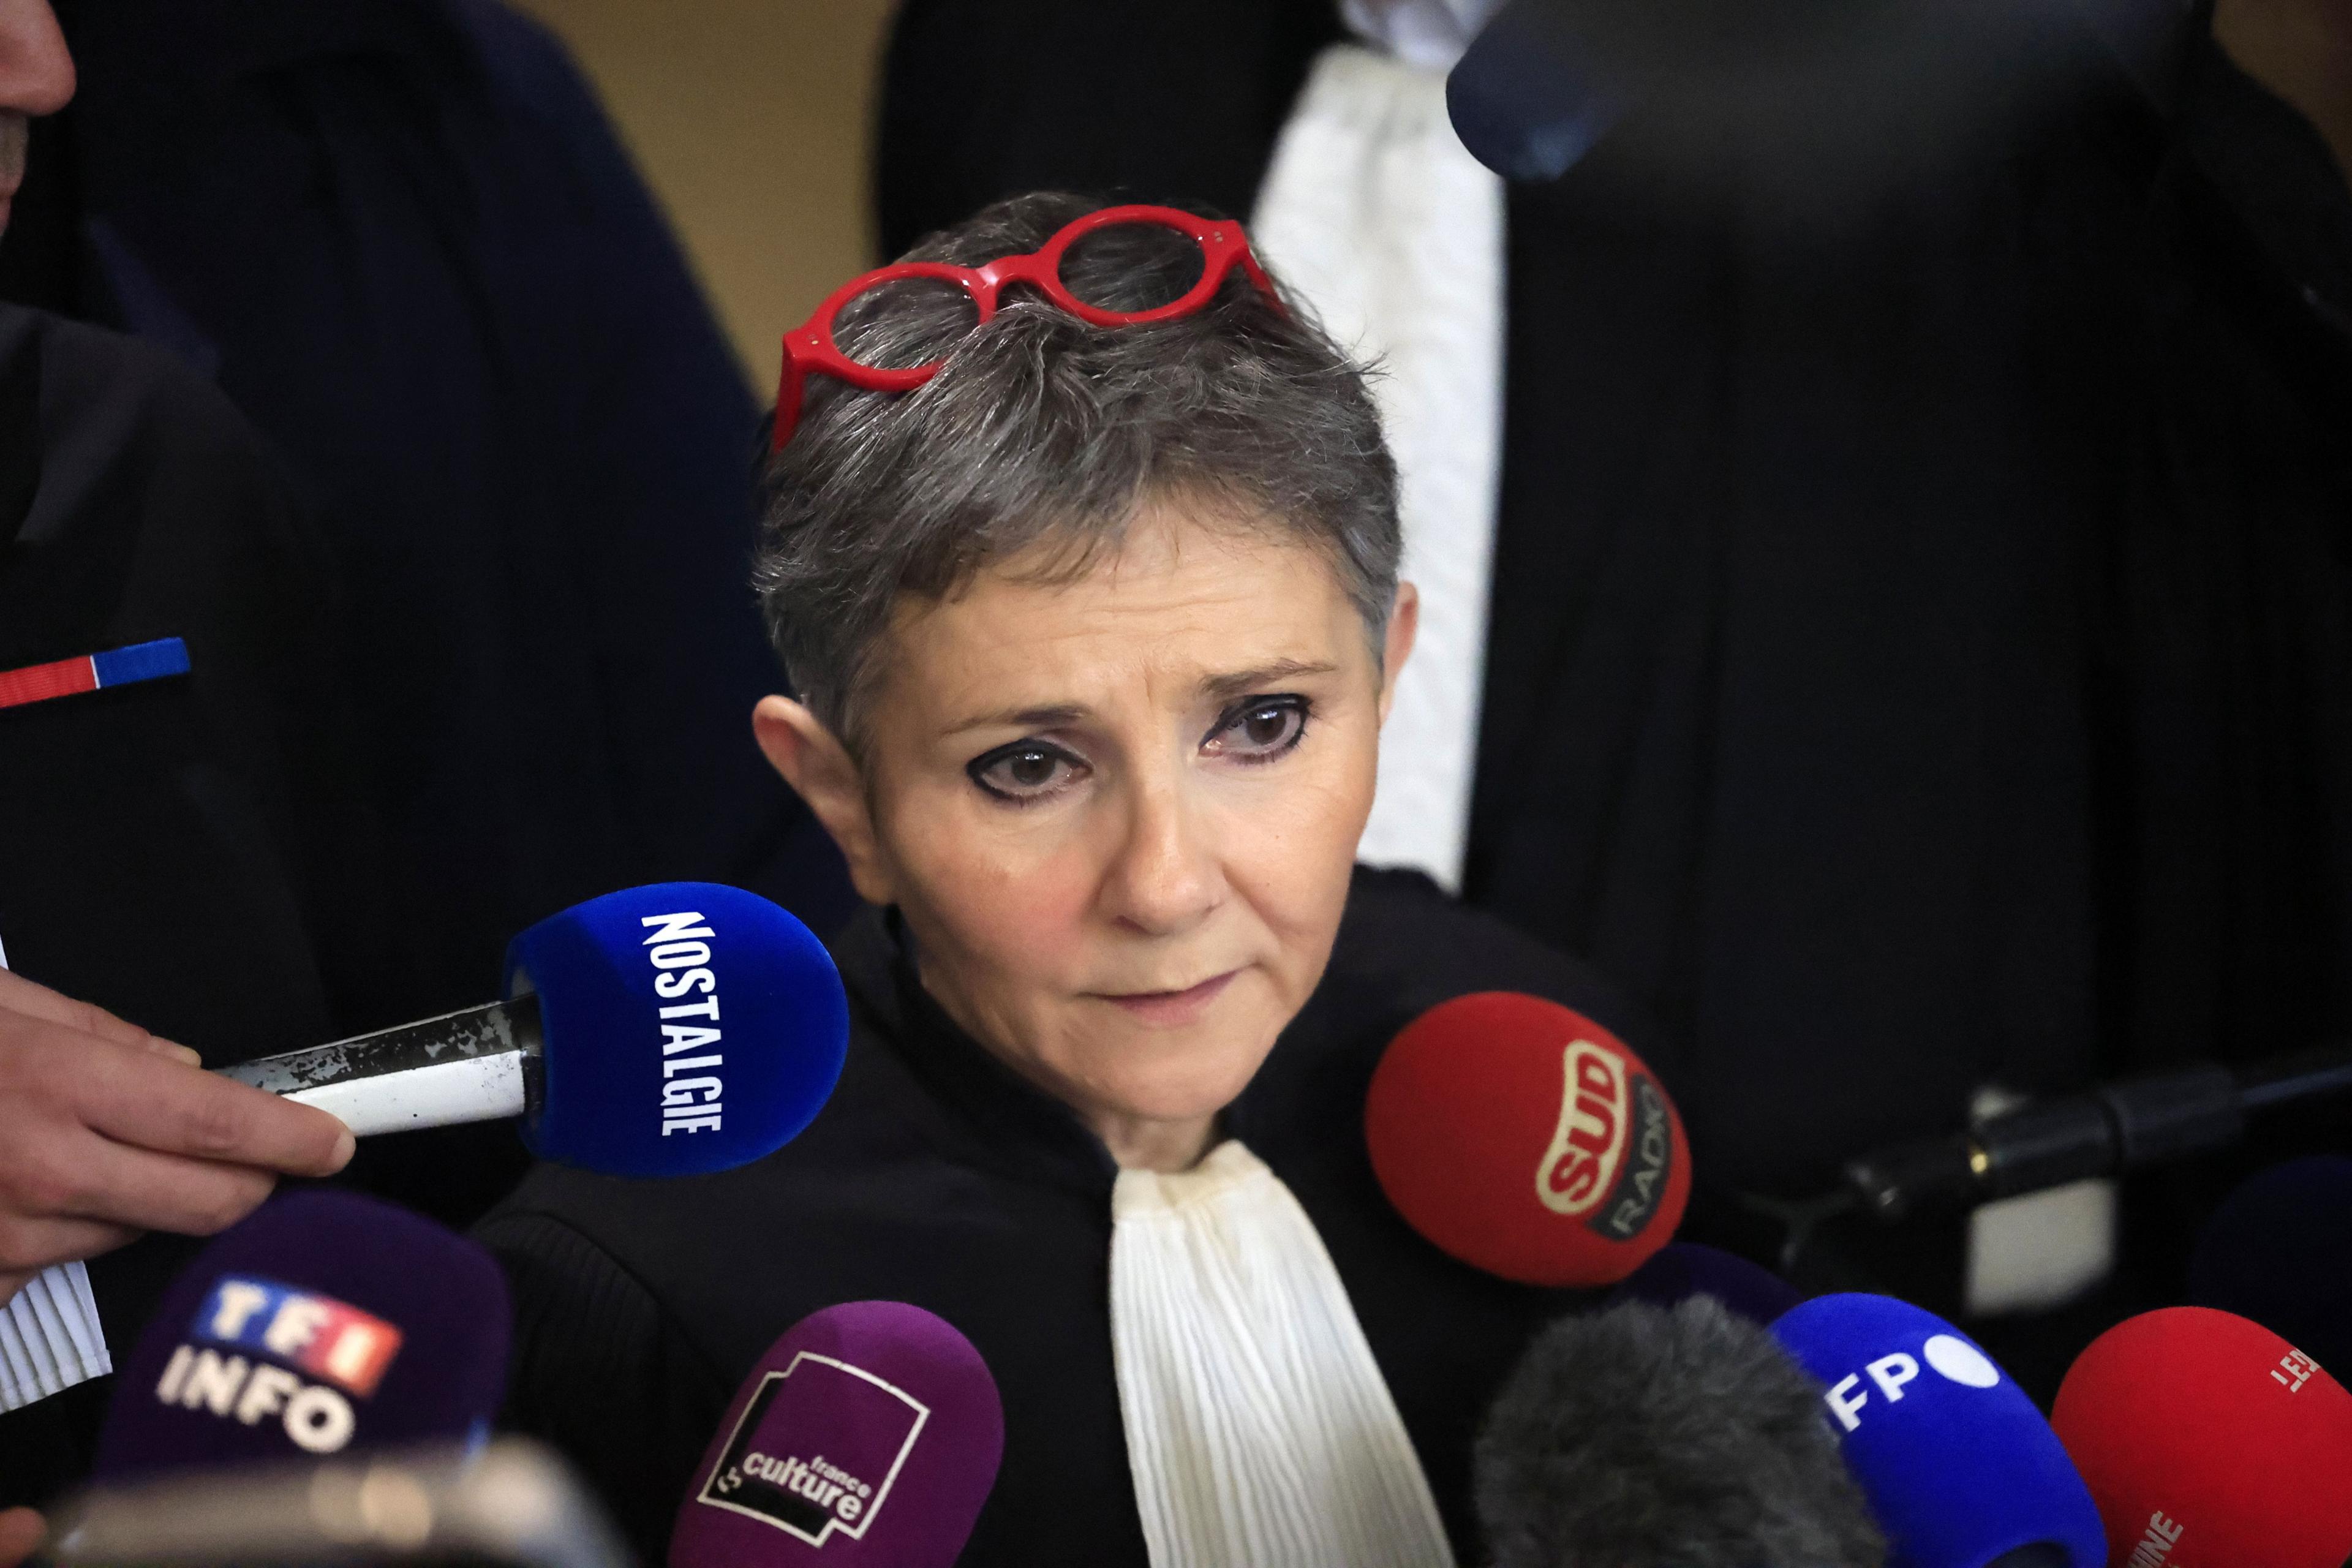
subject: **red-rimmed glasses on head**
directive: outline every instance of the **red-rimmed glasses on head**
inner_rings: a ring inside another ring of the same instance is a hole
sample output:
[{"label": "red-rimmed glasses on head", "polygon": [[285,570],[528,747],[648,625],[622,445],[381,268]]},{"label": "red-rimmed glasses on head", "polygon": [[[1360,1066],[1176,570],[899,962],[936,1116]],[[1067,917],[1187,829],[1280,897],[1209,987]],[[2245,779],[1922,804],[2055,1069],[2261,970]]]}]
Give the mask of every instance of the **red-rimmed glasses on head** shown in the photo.
[{"label": "red-rimmed glasses on head", "polygon": [[[863,389],[900,393],[919,386],[936,374],[944,357],[909,367],[861,363],[841,349],[834,335],[839,313],[860,298],[893,284],[926,280],[958,288],[971,300],[974,328],[993,316],[1003,289],[1017,283],[1033,287],[1059,308],[1097,326],[1139,325],[1190,315],[1208,303],[1237,264],[1277,310],[1283,308],[1274,286],[1256,260],[1239,225],[1158,205],[1123,205],[1098,210],[1069,223],[1035,253],[1001,258],[977,269],[929,262],[897,263],[854,278],[827,298],[803,326],[785,336],[772,449],[782,450],[797,426],[807,376],[820,373]],[[1143,310],[1117,310],[1088,303],[1065,284],[1060,267],[1074,247],[1106,230],[1127,226],[1156,227],[1189,237],[1201,250],[1201,275],[1177,298]]]}]

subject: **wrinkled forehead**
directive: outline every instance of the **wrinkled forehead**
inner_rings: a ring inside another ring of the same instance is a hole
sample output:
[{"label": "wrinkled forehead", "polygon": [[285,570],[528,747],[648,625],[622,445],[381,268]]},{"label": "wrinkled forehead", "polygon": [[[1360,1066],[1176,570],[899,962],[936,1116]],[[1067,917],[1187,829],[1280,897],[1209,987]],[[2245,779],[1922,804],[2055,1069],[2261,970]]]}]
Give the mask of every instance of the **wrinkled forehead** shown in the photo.
[{"label": "wrinkled forehead", "polygon": [[940,600],[903,597],[891,620],[877,697],[883,704],[919,710],[930,727],[1080,708],[1094,711],[1145,706],[1184,709],[1262,689],[1255,679],[1377,677],[1377,662],[1361,617],[1325,549],[1283,531],[1246,528],[1163,504],[1139,513],[1116,544],[1075,555],[1052,541],[982,567]]}]

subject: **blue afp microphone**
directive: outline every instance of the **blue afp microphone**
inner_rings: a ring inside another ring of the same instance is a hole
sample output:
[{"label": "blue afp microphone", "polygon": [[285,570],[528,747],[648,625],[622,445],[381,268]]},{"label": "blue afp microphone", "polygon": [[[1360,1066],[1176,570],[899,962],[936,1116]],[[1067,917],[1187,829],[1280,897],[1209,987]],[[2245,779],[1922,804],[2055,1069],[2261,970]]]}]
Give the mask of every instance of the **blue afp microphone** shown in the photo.
[{"label": "blue afp microphone", "polygon": [[2105,1568],[2107,1548],[2100,1517],[2086,1486],[2037,1406],[1979,1346],[1935,1314],[1889,1297],[1838,1293],[1805,1302],[1780,1317],[1771,1331],[1784,1348],[1822,1384],[1825,1415],[1889,1542],[1888,1568]]},{"label": "blue afp microphone", "polygon": [[839,975],[823,944],[788,912],[760,896],[724,885],[684,882],[649,885],[612,893],[552,916],[516,936],[506,956],[505,1000],[373,1035],[224,1068],[222,1075],[331,1110],[362,1135],[520,1115],[525,1142],[541,1156],[622,1177],[711,1173],[761,1159],[797,1135],[823,1107],[839,1076],[847,1047],[847,1005]]},{"label": "blue afp microphone", "polygon": [[310,1458],[484,1436],[503,1394],[510,1307],[499,1268],[487,1250],[423,1217],[372,1198],[331,1189],[281,1194],[215,1239],[174,1282],[120,1374],[98,1446],[97,1474],[106,1480],[195,1466]]}]

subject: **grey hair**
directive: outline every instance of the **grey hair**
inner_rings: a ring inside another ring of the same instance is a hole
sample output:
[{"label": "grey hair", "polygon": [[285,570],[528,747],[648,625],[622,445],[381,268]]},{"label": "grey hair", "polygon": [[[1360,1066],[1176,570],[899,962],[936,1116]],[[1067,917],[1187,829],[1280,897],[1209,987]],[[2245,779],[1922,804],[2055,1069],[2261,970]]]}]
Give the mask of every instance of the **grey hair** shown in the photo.
[{"label": "grey hair", "polygon": [[[1276,310],[1236,266],[1210,304],[1189,317],[1139,326],[1094,328],[1027,289],[1009,289],[992,320],[973,329],[970,305],[949,287],[911,286],[865,297],[840,314],[835,340],[861,363],[901,366],[945,360],[929,382],[905,395],[869,392],[811,376],[798,428],[764,472],[755,579],[772,640],[801,698],[826,727],[854,748],[901,595],[940,602],[983,569],[1041,545],[1037,575],[1066,581],[1119,545],[1139,508],[1156,500],[1195,499],[1232,523],[1305,541],[1324,552],[1379,652],[1395,593],[1401,545],[1394,470],[1362,371],[1289,294]],[[1197,251],[1173,235],[1118,227],[1066,255],[1060,276],[1081,300],[1131,311],[1160,304],[1198,275]],[[902,259],[972,266],[1041,248],[1066,224],[1106,204],[1044,192],[1009,199],[925,240]]]}]

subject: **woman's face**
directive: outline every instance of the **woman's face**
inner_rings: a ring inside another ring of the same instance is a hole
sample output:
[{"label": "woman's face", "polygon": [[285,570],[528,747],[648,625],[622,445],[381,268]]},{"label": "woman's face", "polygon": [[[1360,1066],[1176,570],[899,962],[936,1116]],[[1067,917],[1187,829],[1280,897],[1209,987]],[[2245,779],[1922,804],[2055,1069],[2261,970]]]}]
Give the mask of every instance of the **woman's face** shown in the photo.
[{"label": "woman's face", "polygon": [[[918,942],[923,984],[958,1022],[1020,1072],[1097,1125],[1200,1121],[1237,1096],[1319,979],[1341,914],[1355,849],[1370,805],[1387,685],[1360,617],[1319,552],[1170,503],[1146,509],[1122,549],[1073,582],[1024,581],[1022,560],[982,574],[959,597],[907,608],[894,626],[851,805],[778,752],[807,742],[774,733],[793,706],[773,699],[761,710],[762,741],[840,839],[864,897],[899,907]],[[1389,638],[1389,678],[1410,646],[1413,605],[1405,589]]]}]

